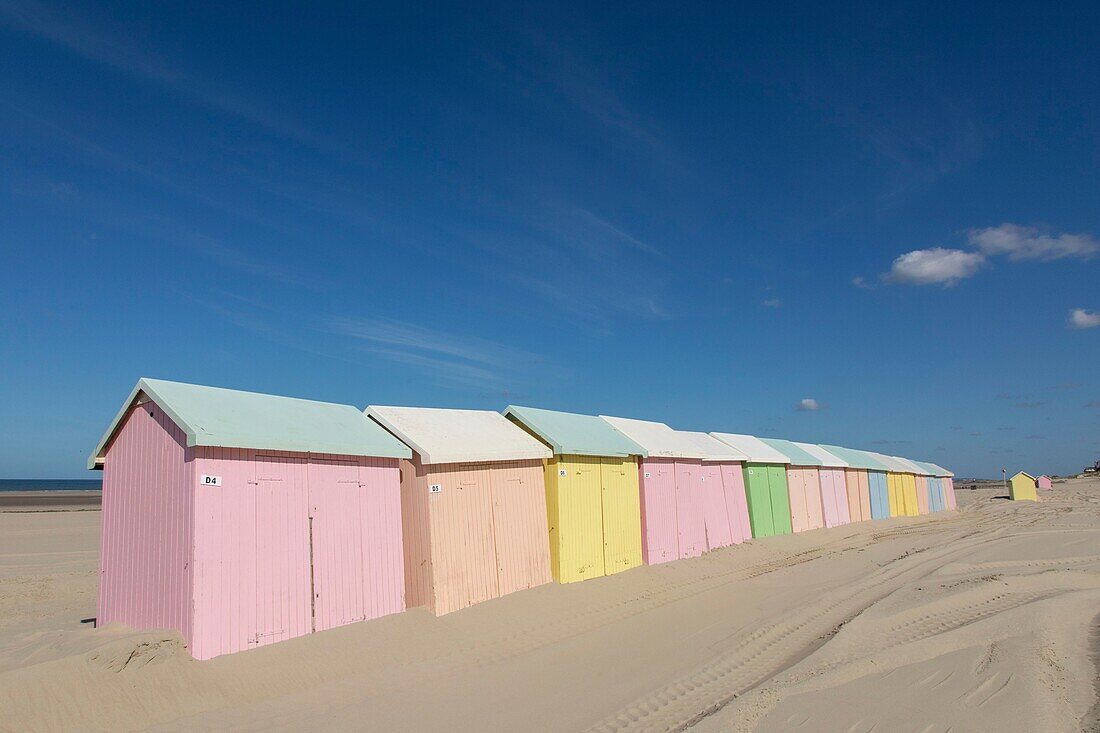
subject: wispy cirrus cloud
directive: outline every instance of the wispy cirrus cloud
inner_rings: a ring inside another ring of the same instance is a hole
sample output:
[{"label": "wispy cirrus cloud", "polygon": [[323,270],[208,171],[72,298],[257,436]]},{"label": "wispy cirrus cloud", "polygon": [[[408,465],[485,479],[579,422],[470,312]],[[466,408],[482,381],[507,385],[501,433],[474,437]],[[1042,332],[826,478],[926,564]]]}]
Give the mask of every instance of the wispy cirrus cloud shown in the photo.
[{"label": "wispy cirrus cloud", "polygon": [[248,121],[278,135],[320,148],[339,151],[343,148],[334,141],[307,128],[288,117],[254,102],[209,80],[197,78],[172,66],[150,49],[143,48],[132,35],[106,28],[82,18],[72,9],[60,10],[34,0],[0,0],[0,23],[55,44],[78,56],[185,96],[209,108]]},{"label": "wispy cirrus cloud", "polygon": [[453,383],[482,386],[501,383],[541,362],[543,358],[530,352],[485,339],[445,332],[398,320],[384,317],[366,318],[334,317],[326,322],[328,330],[360,341],[368,352],[376,356],[411,367]]}]

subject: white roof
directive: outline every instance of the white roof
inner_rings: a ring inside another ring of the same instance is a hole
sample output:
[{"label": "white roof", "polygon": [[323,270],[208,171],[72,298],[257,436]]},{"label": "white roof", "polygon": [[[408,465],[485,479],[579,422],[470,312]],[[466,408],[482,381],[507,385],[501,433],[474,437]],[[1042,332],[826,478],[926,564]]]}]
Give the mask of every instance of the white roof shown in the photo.
[{"label": "white roof", "polygon": [[746,456],[746,460],[755,463],[768,463],[789,464],[790,460],[786,455],[766,444],[757,437],[748,435],[713,432],[710,435],[738,450]]},{"label": "white roof", "polygon": [[823,467],[836,468],[845,468],[850,464],[818,445],[799,442],[793,442],[796,446],[822,461]]},{"label": "white roof", "polygon": [[684,434],[671,428],[665,423],[600,415],[600,417],[645,449],[651,458],[685,458],[702,459],[707,457],[697,443],[685,437]]},{"label": "white roof", "polygon": [[748,460],[748,456],[735,448],[703,432],[687,431],[675,431],[686,440],[692,443],[702,454],[702,461],[738,461],[743,462]]},{"label": "white roof", "polygon": [[914,472],[912,467],[908,466],[896,458],[872,451],[867,452],[884,464],[890,472],[899,473],[910,473]]},{"label": "white roof", "polygon": [[552,450],[496,411],[380,406],[371,405],[364,411],[418,454],[423,464],[459,463],[541,459],[553,457]]},{"label": "white roof", "polygon": [[930,475],[929,471],[921,467],[912,461],[905,458],[897,457],[893,457],[898,461],[904,465],[908,466],[907,472],[925,476]]}]

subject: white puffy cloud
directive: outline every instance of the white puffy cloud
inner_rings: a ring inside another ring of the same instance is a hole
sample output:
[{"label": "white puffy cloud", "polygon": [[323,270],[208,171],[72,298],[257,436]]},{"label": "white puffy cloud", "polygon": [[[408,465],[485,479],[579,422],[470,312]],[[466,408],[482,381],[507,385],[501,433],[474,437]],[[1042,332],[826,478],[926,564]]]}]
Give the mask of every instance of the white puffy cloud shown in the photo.
[{"label": "white puffy cloud", "polygon": [[1079,308],[1070,310],[1068,318],[1069,327],[1076,329],[1083,329],[1092,328],[1100,326],[1100,313],[1088,311],[1084,309]]},{"label": "white puffy cloud", "polygon": [[795,409],[799,411],[817,411],[823,408],[821,406],[816,399],[810,398],[805,398],[800,400]]},{"label": "white puffy cloud", "polygon": [[1100,252],[1100,242],[1088,235],[1063,233],[1056,235],[1044,232],[1034,227],[1024,227],[1009,223],[1005,223],[1000,226],[968,230],[968,243],[975,249],[988,256],[1004,255],[1013,261],[1033,259],[1048,261],[1070,257],[1087,258]]},{"label": "white puffy cloud", "polygon": [[911,251],[896,258],[886,279],[895,282],[918,285],[939,284],[949,287],[961,280],[973,276],[983,265],[985,258],[982,253],[936,247],[929,249]]}]

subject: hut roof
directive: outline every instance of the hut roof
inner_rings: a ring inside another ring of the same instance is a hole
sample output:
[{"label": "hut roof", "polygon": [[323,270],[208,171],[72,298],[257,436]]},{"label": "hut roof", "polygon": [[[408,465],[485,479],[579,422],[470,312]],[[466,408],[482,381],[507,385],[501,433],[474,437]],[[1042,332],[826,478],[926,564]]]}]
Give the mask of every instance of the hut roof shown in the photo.
[{"label": "hut roof", "polygon": [[514,424],[498,412],[481,410],[380,406],[370,405],[365,413],[391,432],[415,451],[425,464],[492,462],[550,458],[553,454],[544,444]]},{"label": "hut roof", "polygon": [[684,438],[695,445],[703,455],[701,460],[708,461],[738,461],[743,462],[748,460],[748,456],[736,448],[715,438],[705,432],[685,431],[676,431]]},{"label": "hut roof", "polygon": [[886,465],[881,462],[868,452],[860,450],[831,445],[821,445],[824,449],[848,462],[849,467],[858,469],[880,471],[885,471],[889,470]]},{"label": "hut roof", "polygon": [[907,465],[896,458],[872,451],[868,451],[872,456],[881,463],[885,465],[887,471],[897,473],[913,473],[913,468]]},{"label": "hut roof", "polygon": [[146,378],[141,378],[88,459],[89,469],[102,464],[108,446],[129,410],[135,403],[154,402],[185,432],[188,446],[206,446],[401,458],[411,456],[408,448],[365,417],[353,406]]},{"label": "hut roof", "polygon": [[761,440],[776,450],[787,456],[788,460],[787,462],[795,466],[823,466],[822,461],[796,445],[792,442],[784,439],[766,438],[761,438]]},{"label": "hut roof", "polygon": [[658,422],[600,415],[600,417],[647,451],[649,457],[705,459],[705,452],[698,444],[664,423]]},{"label": "hut roof", "polygon": [[647,451],[609,423],[596,416],[578,414],[521,406],[509,406],[503,414],[520,423],[550,445],[555,454],[624,457],[633,455],[648,456]]},{"label": "hut roof", "polygon": [[928,462],[912,460],[912,462],[923,468],[928,475],[938,477],[944,477],[952,475],[941,467]]},{"label": "hut roof", "polygon": [[784,453],[777,450],[759,438],[750,435],[712,432],[711,436],[733,447],[745,455],[748,462],[757,463],[765,463],[788,464],[792,461]]},{"label": "hut roof", "polygon": [[793,444],[811,455],[816,457],[820,460],[823,467],[834,468],[844,468],[849,467],[849,463],[836,455],[818,445],[814,444],[798,442],[793,442]]},{"label": "hut roof", "polygon": [[932,472],[928,468],[918,465],[917,462],[901,457],[895,457],[893,458],[909,468],[906,472],[924,476],[932,475]]},{"label": "hut roof", "polygon": [[1034,482],[1036,480],[1035,477],[1023,471],[1019,471],[1010,478],[1014,479],[1020,476],[1025,477],[1029,479]]}]

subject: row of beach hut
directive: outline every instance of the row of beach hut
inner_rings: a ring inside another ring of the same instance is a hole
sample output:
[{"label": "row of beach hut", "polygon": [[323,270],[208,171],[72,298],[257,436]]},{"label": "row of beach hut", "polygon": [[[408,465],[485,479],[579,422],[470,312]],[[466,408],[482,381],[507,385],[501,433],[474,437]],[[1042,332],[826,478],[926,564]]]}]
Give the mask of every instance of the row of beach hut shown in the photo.
[{"label": "row of beach hut", "polygon": [[681,431],[660,422],[511,406],[503,412],[378,406],[356,407],[142,378],[128,397],[89,459],[89,468],[103,469],[103,524],[97,624],[120,622],[133,627],[179,629],[196,659],[205,659],[419,606],[440,615],[553,580],[568,583],[699,555],[747,540],[877,519],[925,514],[956,508],[951,473],[937,465],[853,449],[736,434]]}]

